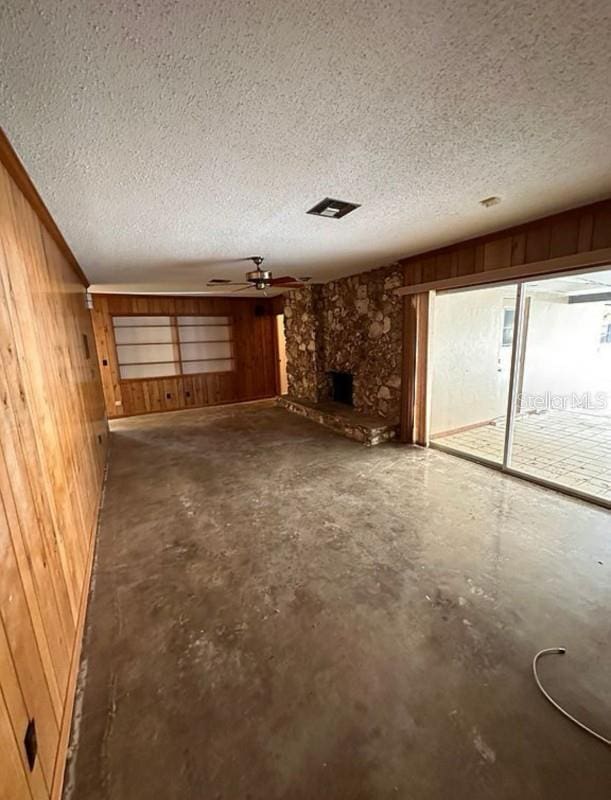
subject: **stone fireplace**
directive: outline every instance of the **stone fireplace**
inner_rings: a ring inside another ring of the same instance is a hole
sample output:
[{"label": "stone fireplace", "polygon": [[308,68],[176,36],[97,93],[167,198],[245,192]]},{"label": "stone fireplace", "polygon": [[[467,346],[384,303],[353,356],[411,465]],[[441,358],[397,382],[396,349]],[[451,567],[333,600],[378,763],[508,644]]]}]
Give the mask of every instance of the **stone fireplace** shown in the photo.
[{"label": "stone fireplace", "polygon": [[313,284],[287,293],[284,303],[288,382],[288,393],[291,397],[305,399],[309,402],[324,402],[334,398],[331,373],[347,373],[353,377],[352,408],[362,414],[384,418],[390,422],[398,421],[401,379],[402,329],[402,302],[394,290],[403,283],[402,269],[396,264],[323,284]]},{"label": "stone fireplace", "polygon": [[395,264],[323,284],[311,284],[286,294],[284,300],[288,385],[288,397],[281,403],[291,410],[309,417],[349,437],[368,444],[376,444],[396,435],[399,412],[401,385],[402,323],[402,302],[394,290],[404,282],[402,268]]}]

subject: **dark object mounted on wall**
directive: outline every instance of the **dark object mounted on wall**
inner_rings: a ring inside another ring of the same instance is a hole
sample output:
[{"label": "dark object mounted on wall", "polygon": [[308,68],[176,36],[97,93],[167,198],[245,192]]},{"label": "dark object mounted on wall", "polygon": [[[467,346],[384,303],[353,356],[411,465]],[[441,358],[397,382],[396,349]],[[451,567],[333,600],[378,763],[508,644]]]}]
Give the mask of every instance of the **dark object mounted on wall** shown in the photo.
[{"label": "dark object mounted on wall", "polygon": [[37,741],[35,719],[29,720],[24,738],[24,744],[28,765],[31,772],[34,767],[37,755]]}]

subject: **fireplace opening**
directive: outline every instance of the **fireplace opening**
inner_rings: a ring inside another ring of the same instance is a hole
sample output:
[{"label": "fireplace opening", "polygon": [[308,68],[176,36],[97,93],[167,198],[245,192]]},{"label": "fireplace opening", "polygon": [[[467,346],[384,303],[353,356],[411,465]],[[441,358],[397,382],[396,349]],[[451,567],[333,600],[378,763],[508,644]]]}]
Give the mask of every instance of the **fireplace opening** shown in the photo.
[{"label": "fireplace opening", "polygon": [[353,406],[353,375],[350,373],[333,371],[329,373],[330,379],[330,396],[333,401]]}]

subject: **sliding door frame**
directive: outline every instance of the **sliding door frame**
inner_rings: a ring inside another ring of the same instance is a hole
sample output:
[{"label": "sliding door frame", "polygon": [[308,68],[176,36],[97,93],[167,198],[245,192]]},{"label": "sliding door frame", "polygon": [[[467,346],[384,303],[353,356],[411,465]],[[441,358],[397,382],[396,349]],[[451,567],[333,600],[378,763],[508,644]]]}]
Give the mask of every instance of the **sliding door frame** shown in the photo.
[{"label": "sliding door frame", "polygon": [[515,304],[514,327],[511,357],[508,393],[502,468],[507,471],[510,467],[513,443],[513,435],[518,392],[518,382],[522,376],[517,374],[520,367],[520,355],[523,348],[525,295],[524,290],[524,282],[518,282]]},{"label": "sliding door frame", "polygon": [[430,286],[421,285],[424,291],[403,293],[404,312],[403,321],[404,345],[402,405],[401,413],[400,440],[405,443],[428,447],[493,468],[504,473],[583,500],[611,509],[611,502],[600,497],[535,476],[511,466],[513,435],[519,388],[524,366],[522,362],[526,339],[526,323],[528,312],[525,285],[533,281],[600,271],[609,269],[609,264],[594,266],[589,265],[560,271],[552,270],[548,274],[526,275],[520,278],[513,277],[503,280],[482,282],[478,281],[448,286],[444,291],[455,292],[500,286],[515,285],[517,289],[507,408],[505,436],[502,464],[482,457],[460,452],[430,438],[431,376],[431,350],[434,339],[433,320],[436,291]]}]

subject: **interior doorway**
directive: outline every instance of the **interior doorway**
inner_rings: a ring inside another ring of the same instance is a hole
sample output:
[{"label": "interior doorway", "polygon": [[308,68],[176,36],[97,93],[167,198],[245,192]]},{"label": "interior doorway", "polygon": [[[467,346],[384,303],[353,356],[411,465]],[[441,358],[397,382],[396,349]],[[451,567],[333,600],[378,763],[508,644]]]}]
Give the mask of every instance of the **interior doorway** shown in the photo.
[{"label": "interior doorway", "polygon": [[492,286],[437,293],[434,304],[431,352],[430,444],[437,447],[611,506],[611,269]]}]

